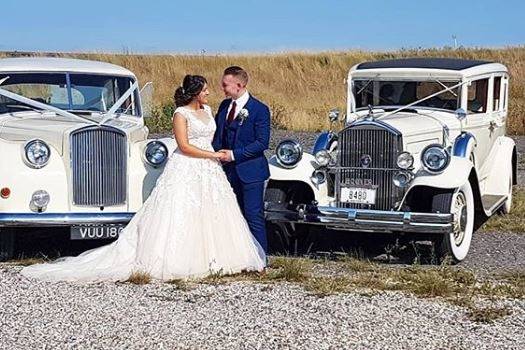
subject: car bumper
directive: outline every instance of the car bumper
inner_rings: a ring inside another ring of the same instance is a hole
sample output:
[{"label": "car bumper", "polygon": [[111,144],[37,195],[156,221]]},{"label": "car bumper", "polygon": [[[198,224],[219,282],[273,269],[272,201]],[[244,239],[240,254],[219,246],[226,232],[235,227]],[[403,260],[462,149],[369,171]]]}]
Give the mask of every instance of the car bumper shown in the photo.
[{"label": "car bumper", "polygon": [[332,229],[359,231],[398,232],[437,233],[443,234],[453,232],[454,220],[453,214],[425,213],[390,211],[382,211],[344,208],[315,206],[299,206],[297,210],[288,210],[283,207],[265,203],[265,216],[267,221],[274,222],[290,222],[317,225],[322,225]]},{"label": "car bumper", "polygon": [[124,213],[0,213],[0,227],[32,227],[55,226],[68,226],[94,224],[111,224],[128,223],[135,213]]}]

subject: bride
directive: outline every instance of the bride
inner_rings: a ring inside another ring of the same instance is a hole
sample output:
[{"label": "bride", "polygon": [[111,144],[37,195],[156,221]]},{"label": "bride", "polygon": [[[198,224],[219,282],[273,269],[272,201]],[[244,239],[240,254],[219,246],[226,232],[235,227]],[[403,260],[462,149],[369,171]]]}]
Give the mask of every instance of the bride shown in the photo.
[{"label": "bride", "polygon": [[153,278],[162,280],[204,277],[212,273],[231,274],[246,270],[259,271],[264,270],[266,257],[262,248],[251,234],[238,205],[233,191],[224,173],[220,161],[225,154],[213,150],[211,143],[216,126],[210,107],[206,105],[209,93],[205,77],[188,74],[175,93],[176,108],[173,119],[173,131],[178,147],[169,159],[151,194],[120,235],[118,239],[111,244],[87,251],[75,257],[65,257],[50,263],[37,264],[24,268],[21,273],[27,277],[52,281],[125,281],[135,272],[146,272]]}]

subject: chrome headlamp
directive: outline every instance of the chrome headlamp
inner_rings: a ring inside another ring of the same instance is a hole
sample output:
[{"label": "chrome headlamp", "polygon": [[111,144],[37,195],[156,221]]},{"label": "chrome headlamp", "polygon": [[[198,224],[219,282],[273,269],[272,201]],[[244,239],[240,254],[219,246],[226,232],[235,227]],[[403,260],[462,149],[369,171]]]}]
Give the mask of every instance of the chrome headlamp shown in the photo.
[{"label": "chrome headlamp", "polygon": [[397,160],[396,162],[398,167],[405,170],[408,169],[412,168],[412,167],[414,163],[414,159],[412,155],[408,152],[403,152],[398,155]]},{"label": "chrome headlamp", "polygon": [[33,168],[38,169],[44,167],[48,163],[50,156],[50,148],[45,142],[41,140],[36,139],[30,141],[25,145],[24,150],[25,160],[27,165]]},{"label": "chrome headlamp", "polygon": [[321,166],[326,166],[330,164],[331,162],[331,157],[330,153],[326,150],[325,151],[324,149],[319,151],[314,155],[317,163]]},{"label": "chrome headlamp", "polygon": [[162,142],[158,141],[152,141],[147,144],[145,151],[144,157],[147,163],[153,167],[157,167],[163,164],[167,160],[168,156],[168,150],[166,146]]},{"label": "chrome headlamp", "polygon": [[30,208],[34,211],[41,211],[45,210],[50,200],[50,196],[48,192],[44,190],[36,190],[32,195],[30,204]]},{"label": "chrome headlamp", "polygon": [[291,140],[284,140],[277,146],[276,151],[276,155],[277,161],[282,167],[287,168],[291,168],[297,165],[297,163],[301,160],[303,151],[302,152],[302,148],[298,142]]},{"label": "chrome headlamp", "polygon": [[430,172],[437,173],[443,171],[448,165],[450,161],[450,156],[448,152],[440,145],[430,145],[423,150],[421,160],[424,167]]}]

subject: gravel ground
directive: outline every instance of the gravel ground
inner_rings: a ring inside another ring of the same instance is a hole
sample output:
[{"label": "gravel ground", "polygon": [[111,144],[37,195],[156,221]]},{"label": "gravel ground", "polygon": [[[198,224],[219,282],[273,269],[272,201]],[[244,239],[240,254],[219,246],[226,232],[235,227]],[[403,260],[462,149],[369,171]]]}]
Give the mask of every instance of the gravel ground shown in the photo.
[{"label": "gravel ground", "polygon": [[435,300],[419,299],[398,293],[384,293],[372,296],[349,294],[319,298],[305,292],[302,288],[284,283],[267,286],[247,282],[224,285],[199,285],[191,291],[179,291],[174,285],[157,283],[144,286],[108,283],[87,285],[60,283],[52,284],[25,280],[18,273],[19,267],[4,267],[0,268],[0,326],[0,349],[123,349],[175,349],[275,349],[279,348],[304,349],[524,349],[525,301],[505,301],[504,305],[513,309],[512,315],[489,324],[473,323],[466,318],[465,310]]},{"label": "gravel ground", "polygon": [[[150,349],[274,349],[278,348],[305,349],[515,349],[525,349],[525,300],[505,300],[497,303],[512,310],[512,314],[488,324],[471,322],[466,315],[466,310],[437,299],[421,299],[398,292],[385,292],[370,296],[359,293],[342,294],[321,298],[307,293],[301,287],[285,283],[265,285],[248,282],[239,282],[223,285],[199,285],[188,291],[177,289],[175,285],[158,283],[140,286],[125,283],[77,284],[30,281],[18,274],[20,267],[4,263],[0,267],[0,349]],[[473,241],[468,259],[459,266],[484,274],[504,270],[525,271],[525,234],[500,233],[478,233]],[[299,140],[309,151],[315,140],[315,133],[292,133],[275,129],[272,140],[272,149],[281,139],[289,137]],[[521,153],[525,152],[525,138],[516,138]],[[524,185],[524,171],[520,170],[520,185]],[[66,245],[65,254],[72,248]]]}]

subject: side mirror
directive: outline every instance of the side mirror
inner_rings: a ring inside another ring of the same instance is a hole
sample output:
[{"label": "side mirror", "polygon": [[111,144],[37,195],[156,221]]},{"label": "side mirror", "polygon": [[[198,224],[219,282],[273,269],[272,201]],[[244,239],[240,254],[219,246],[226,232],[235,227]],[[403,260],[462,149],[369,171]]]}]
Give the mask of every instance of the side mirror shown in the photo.
[{"label": "side mirror", "polygon": [[461,108],[459,108],[454,112],[458,120],[463,121],[467,116],[467,114],[465,110]]},{"label": "side mirror", "polygon": [[331,123],[333,123],[339,120],[340,113],[339,109],[333,109],[329,111],[328,117]]},{"label": "side mirror", "polygon": [[144,118],[148,118],[152,116],[153,106],[153,94],[154,90],[152,82],[147,82],[142,88],[140,91],[140,96],[142,107],[142,115]]}]

